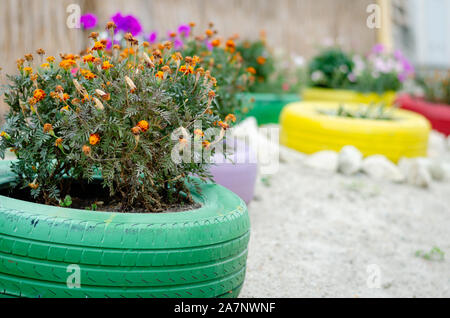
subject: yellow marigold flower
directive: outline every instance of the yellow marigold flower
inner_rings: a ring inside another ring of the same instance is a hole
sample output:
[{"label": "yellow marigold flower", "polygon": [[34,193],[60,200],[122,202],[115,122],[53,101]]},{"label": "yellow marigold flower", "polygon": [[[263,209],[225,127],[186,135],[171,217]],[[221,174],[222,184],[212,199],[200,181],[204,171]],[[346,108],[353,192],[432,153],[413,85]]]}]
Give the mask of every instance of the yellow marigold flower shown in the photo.
[{"label": "yellow marigold flower", "polygon": [[89,143],[92,145],[96,145],[100,142],[100,138],[99,134],[91,134],[89,139]]},{"label": "yellow marigold flower", "polygon": [[149,123],[147,121],[143,120],[141,121],[136,125],[144,132],[146,132],[149,128]]},{"label": "yellow marigold flower", "polygon": [[248,67],[246,70],[247,72],[252,74],[256,74],[256,71],[254,67]]},{"label": "yellow marigold flower", "polygon": [[30,67],[27,67],[23,68],[23,70],[27,75],[31,75],[33,73],[33,69]]},{"label": "yellow marigold flower", "polygon": [[164,72],[162,71],[158,71],[155,75],[156,79],[157,78],[163,79],[164,76]]},{"label": "yellow marigold flower", "polygon": [[41,68],[49,68],[50,66],[50,64],[48,63],[43,63],[41,66]]},{"label": "yellow marigold flower", "polygon": [[96,50],[101,50],[105,49],[106,46],[100,41],[96,41],[98,42],[95,42],[94,47],[91,49]]},{"label": "yellow marigold flower", "polygon": [[33,96],[36,100],[38,102],[42,100],[46,97],[46,93],[41,89],[36,89],[34,92]]},{"label": "yellow marigold flower", "polygon": [[63,141],[63,139],[61,138],[57,138],[55,142],[55,146],[58,147],[62,145]]},{"label": "yellow marigold flower", "polygon": [[229,114],[225,117],[225,121],[228,122],[234,122],[232,123],[236,122],[236,116],[233,114]]},{"label": "yellow marigold flower", "polygon": [[44,123],[43,131],[46,133],[51,132],[53,129],[52,125],[48,123],[46,123],[45,125]]},{"label": "yellow marigold flower", "polygon": [[266,58],[265,58],[261,56],[259,56],[256,61],[257,61],[258,64],[262,65],[266,63]]},{"label": "yellow marigold flower", "polygon": [[104,61],[102,67],[102,69],[107,70],[114,67],[115,66],[108,61]]},{"label": "yellow marigold flower", "polygon": [[69,111],[69,106],[67,105],[63,107],[62,107],[60,111],[60,112]]},{"label": "yellow marigold flower", "polygon": [[0,133],[0,136],[6,139],[6,140],[10,140],[11,136],[10,138],[10,135],[3,131]]},{"label": "yellow marigold flower", "polygon": [[88,55],[83,56],[83,60],[85,63],[89,62],[93,62],[95,58],[92,54],[88,54]]},{"label": "yellow marigold flower", "polygon": [[51,56],[47,57],[46,60],[50,63],[51,63],[55,61],[55,57]]}]

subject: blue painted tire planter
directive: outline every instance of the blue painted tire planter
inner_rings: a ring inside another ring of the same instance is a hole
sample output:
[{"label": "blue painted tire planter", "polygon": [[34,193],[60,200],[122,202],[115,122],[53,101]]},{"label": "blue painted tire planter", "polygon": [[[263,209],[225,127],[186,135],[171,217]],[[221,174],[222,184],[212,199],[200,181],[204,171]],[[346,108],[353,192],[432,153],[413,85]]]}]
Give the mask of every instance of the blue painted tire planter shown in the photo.
[{"label": "blue painted tire planter", "polygon": [[[245,203],[232,192],[216,184],[203,184],[201,194],[193,193],[194,199],[203,206],[198,209],[186,212],[151,214],[95,212],[42,205],[0,196],[0,297],[74,297],[78,298],[127,297],[137,298],[146,297],[237,297],[244,282],[249,234],[249,217]],[[4,188],[15,178],[9,167],[10,162],[4,161],[0,163],[0,186]],[[80,288],[69,288],[66,283],[71,272],[67,271],[69,265],[78,265],[80,269]]]},{"label": "blue painted tire planter", "polygon": [[254,190],[256,182],[258,169],[256,155],[251,148],[250,148],[242,142],[236,140],[236,150],[232,155],[228,155],[226,159],[222,153],[216,153],[212,159],[217,163],[211,166],[210,171],[216,183],[232,191],[245,201],[248,205],[254,197]]}]

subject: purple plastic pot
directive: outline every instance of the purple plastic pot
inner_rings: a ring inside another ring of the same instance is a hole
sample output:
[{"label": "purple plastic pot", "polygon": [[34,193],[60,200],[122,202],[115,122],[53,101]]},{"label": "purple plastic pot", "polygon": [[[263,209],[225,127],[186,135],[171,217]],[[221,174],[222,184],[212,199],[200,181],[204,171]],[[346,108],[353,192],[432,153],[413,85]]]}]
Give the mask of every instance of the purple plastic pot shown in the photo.
[{"label": "purple plastic pot", "polygon": [[225,187],[237,194],[248,204],[253,199],[258,167],[257,164],[256,154],[244,143],[240,141],[234,141],[235,149],[234,153],[228,154],[226,159],[222,153],[216,153],[213,159],[215,163],[211,166],[210,171],[216,183]]}]

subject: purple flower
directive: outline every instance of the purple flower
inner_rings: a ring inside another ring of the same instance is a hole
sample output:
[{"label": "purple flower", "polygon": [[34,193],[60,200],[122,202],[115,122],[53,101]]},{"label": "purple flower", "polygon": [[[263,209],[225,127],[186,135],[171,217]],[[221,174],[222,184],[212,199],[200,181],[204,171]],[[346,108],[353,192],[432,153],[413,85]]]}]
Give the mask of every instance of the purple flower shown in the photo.
[{"label": "purple flower", "polygon": [[205,45],[206,43],[206,46],[209,51],[213,51],[213,47],[212,43],[207,40],[206,39]]},{"label": "purple flower", "polygon": [[116,32],[121,31],[125,32],[129,32],[134,36],[135,36],[139,35],[142,31],[142,27],[139,21],[135,16],[131,15],[124,16],[119,12],[118,12],[111,18],[114,23],[115,23],[117,27]]},{"label": "purple flower", "polygon": [[153,32],[149,35],[148,39],[151,44],[155,43],[157,40],[157,32],[155,31]]},{"label": "purple flower", "polygon": [[179,50],[179,49],[183,48],[184,42],[179,39],[178,38],[174,40],[174,46],[175,50]]},{"label": "purple flower", "polygon": [[383,44],[376,44],[372,49],[371,53],[372,52],[374,54],[379,54],[384,52],[385,50],[385,48]]},{"label": "purple flower", "polygon": [[[106,49],[110,50],[112,48],[112,44],[111,40],[107,39]],[[114,40],[114,44],[120,44],[120,42],[116,40]]]},{"label": "purple flower", "polygon": [[395,50],[394,55],[395,59],[399,62],[402,68],[402,70],[399,75],[398,77],[401,82],[405,81],[409,76],[413,75],[415,71],[414,67],[411,63],[403,54],[400,50]]},{"label": "purple flower", "polygon": [[178,27],[178,34],[184,37],[189,37],[191,29],[189,25],[185,24],[183,24]]},{"label": "purple flower", "polygon": [[91,29],[96,27],[97,26],[97,22],[98,20],[96,15],[89,13],[88,13],[80,17],[80,23],[83,27],[85,29]]}]

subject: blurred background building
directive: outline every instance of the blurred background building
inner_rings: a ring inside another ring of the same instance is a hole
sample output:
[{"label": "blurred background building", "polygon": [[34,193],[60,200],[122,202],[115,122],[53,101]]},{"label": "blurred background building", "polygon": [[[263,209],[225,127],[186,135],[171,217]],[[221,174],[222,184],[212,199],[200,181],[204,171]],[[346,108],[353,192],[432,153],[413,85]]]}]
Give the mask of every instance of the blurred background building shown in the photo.
[{"label": "blurred background building", "polygon": [[[66,22],[69,15],[67,9],[70,4],[79,4],[82,14],[93,13],[98,16],[100,25],[104,25],[117,12],[134,15],[139,18],[143,26],[146,35],[155,30],[162,34],[175,29],[180,23],[196,22],[200,30],[206,29],[209,22],[214,22],[216,28],[223,37],[239,34],[241,38],[257,38],[261,30],[266,31],[268,44],[278,50],[307,58],[316,52],[318,47],[329,44],[338,44],[356,52],[363,53],[368,52],[373,45],[380,41],[392,46],[405,50],[417,65],[424,67],[450,68],[450,1],[444,0],[286,0],[76,0],[0,0],[0,65],[3,69],[1,83],[5,82],[4,74],[14,72],[16,59],[39,48],[44,48],[48,54],[57,55],[61,53],[73,52],[77,53],[87,46],[86,31],[68,28]],[[370,14],[367,9],[371,4],[379,4],[382,10],[382,25],[381,29],[367,27],[367,20]],[[3,114],[6,105],[1,104],[0,109]]]}]

